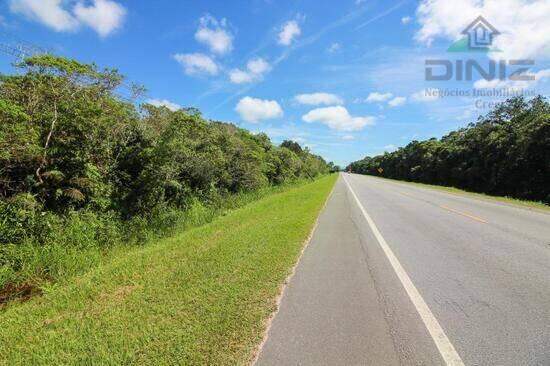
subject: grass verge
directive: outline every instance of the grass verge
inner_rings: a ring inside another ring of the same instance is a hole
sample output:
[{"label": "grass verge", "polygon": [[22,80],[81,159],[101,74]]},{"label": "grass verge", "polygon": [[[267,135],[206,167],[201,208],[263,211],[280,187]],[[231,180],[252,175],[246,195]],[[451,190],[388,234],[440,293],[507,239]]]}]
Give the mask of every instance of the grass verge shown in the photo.
[{"label": "grass verge", "polygon": [[45,294],[22,304],[9,304],[0,315],[0,365],[39,365],[96,364],[106,365],[137,364],[172,365],[176,364],[195,365],[246,364],[250,361],[256,344],[261,341],[266,319],[272,313],[280,287],[294,263],[337,177],[332,175],[309,184],[267,197],[218,218],[206,225],[192,229],[152,245],[130,251],[95,269],[66,283],[45,290]]},{"label": "grass verge", "polygon": [[476,198],[489,201],[495,201],[507,204],[519,206],[526,208],[543,210],[544,211],[550,212],[550,206],[549,206],[542,202],[522,200],[509,197],[497,196],[493,196],[481,193],[467,191],[453,187],[443,186],[421,183],[405,181],[381,177],[372,176],[378,179],[391,181],[421,187],[439,190],[444,192],[466,196],[470,196]]},{"label": "grass verge", "polygon": [[[136,216],[125,222],[115,215],[107,213],[100,214],[86,210],[70,212],[62,217],[50,213],[31,220],[37,230],[29,229],[29,234],[22,230],[17,236],[23,238],[19,243],[0,243],[0,310],[4,303],[16,300],[24,300],[41,293],[41,288],[49,286],[53,283],[62,283],[99,265],[107,263],[112,257],[132,249],[207,223],[229,211],[246,205],[268,195],[285,191],[311,181],[298,180],[283,185],[269,186],[249,192],[221,195],[215,195],[205,202],[194,200],[185,208],[166,208],[157,210],[147,217]],[[18,223],[3,221],[0,206],[0,238],[12,228],[22,228]]]}]

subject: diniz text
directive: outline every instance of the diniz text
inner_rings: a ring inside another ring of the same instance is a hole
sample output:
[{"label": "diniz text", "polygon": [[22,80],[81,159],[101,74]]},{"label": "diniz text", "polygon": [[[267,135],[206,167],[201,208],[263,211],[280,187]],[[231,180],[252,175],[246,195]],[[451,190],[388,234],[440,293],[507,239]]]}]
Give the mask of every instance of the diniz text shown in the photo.
[{"label": "diniz text", "polygon": [[[445,59],[432,59],[430,60],[425,60],[425,80],[430,81],[447,81],[451,80],[462,81],[469,81],[473,80],[474,71],[478,73],[483,78],[487,80],[492,80],[497,79],[501,80],[530,81],[535,79],[534,75],[528,73],[529,67],[535,64],[534,60],[491,60],[481,63],[475,60],[459,60],[453,61]],[[514,71],[507,70],[513,66]]]}]

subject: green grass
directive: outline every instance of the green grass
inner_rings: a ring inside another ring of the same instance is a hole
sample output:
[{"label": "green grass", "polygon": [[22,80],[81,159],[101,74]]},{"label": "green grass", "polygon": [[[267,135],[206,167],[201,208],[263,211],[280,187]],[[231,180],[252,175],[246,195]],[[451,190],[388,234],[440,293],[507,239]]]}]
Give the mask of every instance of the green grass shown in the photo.
[{"label": "green grass", "polygon": [[453,187],[444,186],[413,182],[404,181],[381,177],[374,177],[379,179],[392,181],[410,185],[439,190],[454,194],[469,196],[483,200],[494,201],[514,205],[521,206],[525,208],[538,209],[550,212],[550,206],[549,206],[542,202],[522,200],[509,197],[497,196],[493,196],[481,193],[467,191]]},{"label": "green grass", "polygon": [[4,302],[14,298],[26,298],[29,292],[37,293],[41,287],[48,286],[52,283],[62,283],[97,266],[108,262],[113,256],[132,249],[207,223],[228,211],[244,206],[265,196],[297,187],[310,181],[298,180],[287,184],[265,187],[254,191],[215,196],[207,202],[193,201],[186,209],[166,208],[153,213],[150,217],[136,216],[127,221],[123,221],[114,214],[106,213],[100,214],[88,211],[74,211],[62,217],[52,213],[44,215],[35,212],[31,216],[31,228],[26,232],[21,225],[3,219],[0,205],[0,238],[4,235],[24,238],[21,243],[0,244],[0,309]]},{"label": "green grass", "polygon": [[69,282],[46,289],[45,294],[22,304],[12,302],[0,314],[0,365],[117,365],[126,364],[163,365],[201,365],[244,364],[249,363],[265,329],[265,321],[275,309],[275,298],[295,261],[337,177],[332,175],[281,193],[270,195],[242,208],[231,211],[209,223],[148,246],[127,252],[83,275],[75,277]]}]

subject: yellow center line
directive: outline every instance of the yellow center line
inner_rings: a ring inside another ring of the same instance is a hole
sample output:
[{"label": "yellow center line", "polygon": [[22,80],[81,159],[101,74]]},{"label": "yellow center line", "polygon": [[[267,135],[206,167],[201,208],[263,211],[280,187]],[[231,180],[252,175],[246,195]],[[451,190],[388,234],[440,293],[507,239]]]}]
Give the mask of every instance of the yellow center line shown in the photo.
[{"label": "yellow center line", "polygon": [[[488,224],[488,222],[480,218],[470,214],[462,212],[446,206],[442,205],[436,204],[438,207],[446,210],[460,215],[471,219],[482,223]],[[421,199],[415,196],[403,191],[399,191],[400,194],[413,198],[417,199]]]},{"label": "yellow center line", "polygon": [[470,214],[462,212],[456,210],[443,205],[437,205],[441,208],[455,213],[474,220],[483,223],[488,224],[488,222],[480,218]]},{"label": "yellow center line", "polygon": [[404,195],[409,197],[418,199],[418,198],[408,193],[403,191],[400,191],[398,192]]}]

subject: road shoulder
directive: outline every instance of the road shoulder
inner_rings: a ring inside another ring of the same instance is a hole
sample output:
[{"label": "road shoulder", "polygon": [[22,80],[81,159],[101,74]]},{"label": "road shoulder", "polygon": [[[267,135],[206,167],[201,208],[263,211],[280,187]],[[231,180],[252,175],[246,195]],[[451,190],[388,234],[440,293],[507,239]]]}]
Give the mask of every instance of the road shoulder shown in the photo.
[{"label": "road shoulder", "polygon": [[345,183],[340,177],[325,209],[319,219],[319,223],[290,283],[286,289],[281,302],[280,309],[271,326],[267,340],[260,354],[257,365],[332,365],[339,364],[353,365],[357,364],[398,365],[399,359],[373,279],[370,272],[360,234],[351,216],[352,212]]}]

